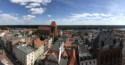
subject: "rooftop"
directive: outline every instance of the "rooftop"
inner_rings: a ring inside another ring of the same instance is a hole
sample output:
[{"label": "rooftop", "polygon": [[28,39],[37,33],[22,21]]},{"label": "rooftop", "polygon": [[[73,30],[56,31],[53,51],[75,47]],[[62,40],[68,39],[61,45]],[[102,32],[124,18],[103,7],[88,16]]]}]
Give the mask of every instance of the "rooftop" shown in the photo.
[{"label": "rooftop", "polygon": [[35,41],[34,39],[34,47],[37,48],[38,48],[46,42],[45,40],[40,40],[38,37]]},{"label": "rooftop", "polygon": [[90,47],[86,44],[79,44],[78,48],[79,50],[79,56],[82,57],[91,56],[90,51]]},{"label": "rooftop", "polygon": [[69,60],[69,65],[75,65],[76,61],[76,53],[75,49],[72,49],[71,53],[70,62]]},{"label": "rooftop", "polygon": [[57,41],[59,42],[55,42],[55,43],[51,49],[51,50],[58,51],[59,51],[59,49],[63,42],[61,41]]},{"label": "rooftop", "polygon": [[112,46],[115,47],[119,46],[121,40],[116,39],[113,31],[101,31],[100,33],[94,41],[93,45],[94,43],[94,48],[99,50],[99,49],[103,50],[101,49],[105,50],[103,49],[108,49]]},{"label": "rooftop", "polygon": [[64,45],[66,47],[71,47],[72,46],[72,42],[65,42]]},{"label": "rooftop", "polygon": [[37,28],[40,30],[51,30],[51,27],[47,26],[49,27],[45,26],[41,26]]},{"label": "rooftop", "polygon": [[35,51],[35,49],[27,45],[28,44],[18,43],[20,44],[16,45],[16,48],[23,52],[23,53],[28,54]]}]

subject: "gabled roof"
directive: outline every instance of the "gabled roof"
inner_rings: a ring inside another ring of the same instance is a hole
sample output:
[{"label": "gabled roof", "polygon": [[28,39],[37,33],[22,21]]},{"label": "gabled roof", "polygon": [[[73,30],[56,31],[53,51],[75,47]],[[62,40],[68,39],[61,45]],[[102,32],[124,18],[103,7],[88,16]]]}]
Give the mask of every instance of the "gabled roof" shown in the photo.
[{"label": "gabled roof", "polygon": [[47,58],[45,59],[52,61],[56,61],[57,62],[58,61],[58,57],[59,53],[56,51],[49,51],[47,55]]},{"label": "gabled roof", "polygon": [[68,55],[66,51],[65,49],[62,55],[63,59],[64,58],[68,57]]},{"label": "gabled roof", "polygon": [[67,65],[75,65],[76,61],[76,53],[75,49],[72,49],[71,54],[70,61],[69,59],[69,64]]},{"label": "gabled roof", "polygon": [[[109,48],[109,46],[113,45],[113,42],[112,42],[114,38],[114,35],[112,31],[101,31],[100,33],[95,39],[93,43],[93,48],[96,49],[101,49],[102,47],[100,46],[104,45],[103,48]],[[102,43],[103,42],[105,43]]]}]

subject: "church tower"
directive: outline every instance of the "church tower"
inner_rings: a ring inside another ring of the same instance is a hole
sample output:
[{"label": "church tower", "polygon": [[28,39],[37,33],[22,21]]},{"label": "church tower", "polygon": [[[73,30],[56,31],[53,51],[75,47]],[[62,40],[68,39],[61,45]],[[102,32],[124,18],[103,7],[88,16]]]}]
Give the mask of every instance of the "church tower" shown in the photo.
[{"label": "church tower", "polygon": [[54,38],[57,34],[57,26],[55,21],[52,21],[51,24],[51,32],[53,35]]}]

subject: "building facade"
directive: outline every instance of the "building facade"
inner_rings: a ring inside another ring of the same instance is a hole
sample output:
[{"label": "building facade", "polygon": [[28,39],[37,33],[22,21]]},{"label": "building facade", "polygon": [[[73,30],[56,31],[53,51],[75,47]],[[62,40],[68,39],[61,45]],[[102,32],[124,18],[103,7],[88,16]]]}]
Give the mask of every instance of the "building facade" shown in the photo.
[{"label": "building facade", "polygon": [[15,56],[19,62],[23,65],[34,65],[35,58],[35,54],[34,53],[35,49],[29,46],[27,46],[27,44],[20,43],[17,45],[15,45],[13,51]]},{"label": "building facade", "polygon": [[79,44],[78,43],[78,47],[79,55],[78,53],[79,59],[79,65],[122,65],[122,52],[123,44],[123,40],[119,39],[121,38],[116,38],[113,31],[111,30],[106,31],[108,30],[104,30],[100,31],[98,35],[94,35],[97,37],[93,37],[93,33],[92,36],[85,35],[84,34],[82,38],[82,36],[77,40],[76,40]]},{"label": "building facade", "polygon": [[51,37],[49,38],[44,40],[40,40],[38,37],[35,41],[34,39],[33,47],[37,50],[33,53],[35,53],[35,60],[43,59],[47,56],[46,55],[52,44],[52,38]]},{"label": "building facade", "polygon": [[123,40],[119,39],[116,39],[113,31],[101,31],[95,40],[93,44],[93,50],[94,48],[96,53],[97,57],[96,55],[97,61],[97,65],[122,65],[122,52],[123,44]]}]

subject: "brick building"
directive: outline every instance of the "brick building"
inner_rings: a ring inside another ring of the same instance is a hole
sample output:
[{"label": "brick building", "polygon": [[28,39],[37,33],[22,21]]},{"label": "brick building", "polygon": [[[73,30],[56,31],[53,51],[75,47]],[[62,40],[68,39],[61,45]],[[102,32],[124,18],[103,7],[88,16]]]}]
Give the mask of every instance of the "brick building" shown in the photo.
[{"label": "brick building", "polygon": [[101,31],[99,35],[97,37],[93,43],[93,51],[95,51],[96,55],[95,53],[97,60],[97,65],[122,65],[122,52],[123,44],[122,40],[118,39],[117,40],[114,36],[114,32],[112,31]]},{"label": "brick building", "polygon": [[42,31],[42,33],[41,31],[42,35],[51,35],[53,37],[57,36],[60,32],[60,30],[57,25],[55,21],[52,21],[50,26],[40,26],[39,25],[38,30]]}]

